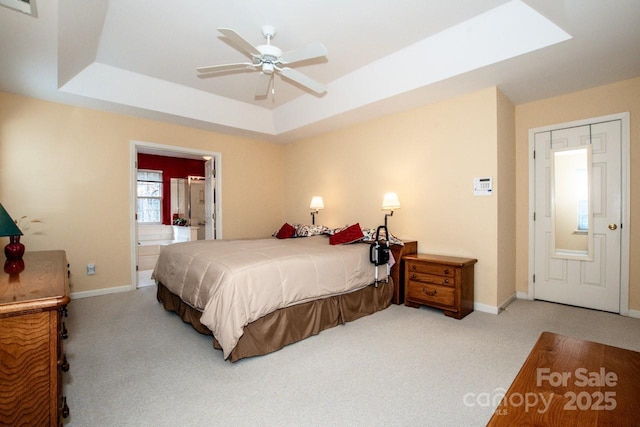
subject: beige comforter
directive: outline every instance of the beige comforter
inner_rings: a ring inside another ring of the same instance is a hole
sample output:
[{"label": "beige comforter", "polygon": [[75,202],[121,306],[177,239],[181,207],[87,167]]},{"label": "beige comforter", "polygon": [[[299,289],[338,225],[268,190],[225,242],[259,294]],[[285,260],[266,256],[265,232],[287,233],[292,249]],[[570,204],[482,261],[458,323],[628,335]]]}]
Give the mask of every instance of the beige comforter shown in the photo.
[{"label": "beige comforter", "polygon": [[[195,241],[170,245],[163,249],[152,276],[187,303],[203,312],[199,321],[211,330],[222,348],[226,359],[242,335],[244,326],[271,312],[281,308],[324,297],[355,291],[374,282],[374,267],[369,260],[369,244],[329,245],[327,236],[310,237],[280,240],[276,239]],[[378,280],[386,278],[386,268],[379,267]]]}]

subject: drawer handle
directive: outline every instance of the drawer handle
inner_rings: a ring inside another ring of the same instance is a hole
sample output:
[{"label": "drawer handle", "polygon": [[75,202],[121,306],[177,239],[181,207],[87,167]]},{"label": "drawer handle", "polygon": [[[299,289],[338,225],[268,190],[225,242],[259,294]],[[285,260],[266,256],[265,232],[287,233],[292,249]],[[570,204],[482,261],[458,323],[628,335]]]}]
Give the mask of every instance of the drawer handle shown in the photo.
[{"label": "drawer handle", "polygon": [[444,282],[446,284],[450,283],[449,282],[449,279],[445,279]]},{"label": "drawer handle", "polygon": [[416,265],[412,265],[411,269],[412,267],[412,270],[416,270],[417,266]]},{"label": "drawer handle", "polygon": [[66,396],[63,396],[62,415],[63,418],[68,418],[70,414],[70,412],[67,402]]},{"label": "drawer handle", "polygon": [[68,339],[68,332],[65,324],[63,321],[62,327],[62,331],[61,335],[62,339]]},{"label": "drawer handle", "polygon": [[444,274],[449,274],[450,272],[450,270],[449,269],[445,269],[444,272]]},{"label": "drawer handle", "polygon": [[66,357],[66,353],[63,357],[63,361],[59,362],[60,367],[63,372],[68,372],[70,368],[70,366]]},{"label": "drawer handle", "polygon": [[416,274],[412,274],[411,277],[412,280],[415,280],[417,278]]},{"label": "drawer handle", "polygon": [[435,296],[437,293],[437,289],[434,289],[431,293],[427,288],[423,288],[423,292],[427,295],[431,296]]}]

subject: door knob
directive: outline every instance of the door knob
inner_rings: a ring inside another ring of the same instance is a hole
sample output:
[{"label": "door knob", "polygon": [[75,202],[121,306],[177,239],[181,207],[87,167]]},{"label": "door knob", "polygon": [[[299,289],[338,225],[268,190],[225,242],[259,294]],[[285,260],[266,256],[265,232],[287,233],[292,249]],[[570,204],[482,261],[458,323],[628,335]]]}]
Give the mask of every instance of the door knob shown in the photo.
[{"label": "door knob", "polygon": [[609,224],[608,227],[610,230],[615,230],[617,229],[617,225],[613,223],[611,224]]}]

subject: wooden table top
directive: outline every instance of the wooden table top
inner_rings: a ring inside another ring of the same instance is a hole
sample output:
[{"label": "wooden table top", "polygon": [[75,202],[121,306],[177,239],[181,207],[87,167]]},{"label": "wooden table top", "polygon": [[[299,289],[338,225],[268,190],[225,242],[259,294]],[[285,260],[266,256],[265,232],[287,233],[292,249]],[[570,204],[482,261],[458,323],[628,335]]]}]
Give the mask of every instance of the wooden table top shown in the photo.
[{"label": "wooden table top", "polygon": [[515,425],[548,426],[640,426],[640,412],[637,407],[640,396],[640,352],[633,351],[547,332],[543,332],[489,422],[488,426],[511,426]]},{"label": "wooden table top", "polygon": [[11,271],[6,260],[4,269],[0,273],[0,316],[8,315],[16,311],[49,309],[69,303],[66,255],[63,250],[55,251],[41,251],[25,252],[20,267],[17,271]]}]

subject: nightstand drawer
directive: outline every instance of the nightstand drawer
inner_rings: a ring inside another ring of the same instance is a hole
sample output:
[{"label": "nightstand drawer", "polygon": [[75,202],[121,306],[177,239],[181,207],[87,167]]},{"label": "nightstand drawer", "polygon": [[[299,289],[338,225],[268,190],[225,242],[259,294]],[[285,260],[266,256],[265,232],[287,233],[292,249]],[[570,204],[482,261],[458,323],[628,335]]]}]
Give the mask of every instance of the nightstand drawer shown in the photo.
[{"label": "nightstand drawer", "polygon": [[437,264],[433,264],[418,262],[411,262],[408,267],[409,271],[412,272],[428,274],[432,274],[451,277],[455,277],[455,268],[450,266]]},{"label": "nightstand drawer", "polygon": [[435,285],[430,285],[417,282],[409,281],[407,296],[411,301],[422,302],[427,305],[433,305],[444,306],[452,308],[455,306],[455,289],[453,288]]},{"label": "nightstand drawer", "polygon": [[438,285],[445,286],[455,287],[455,277],[440,276],[431,274],[427,274],[411,272],[408,278],[411,282],[412,281],[420,282],[426,284],[434,284]]}]

